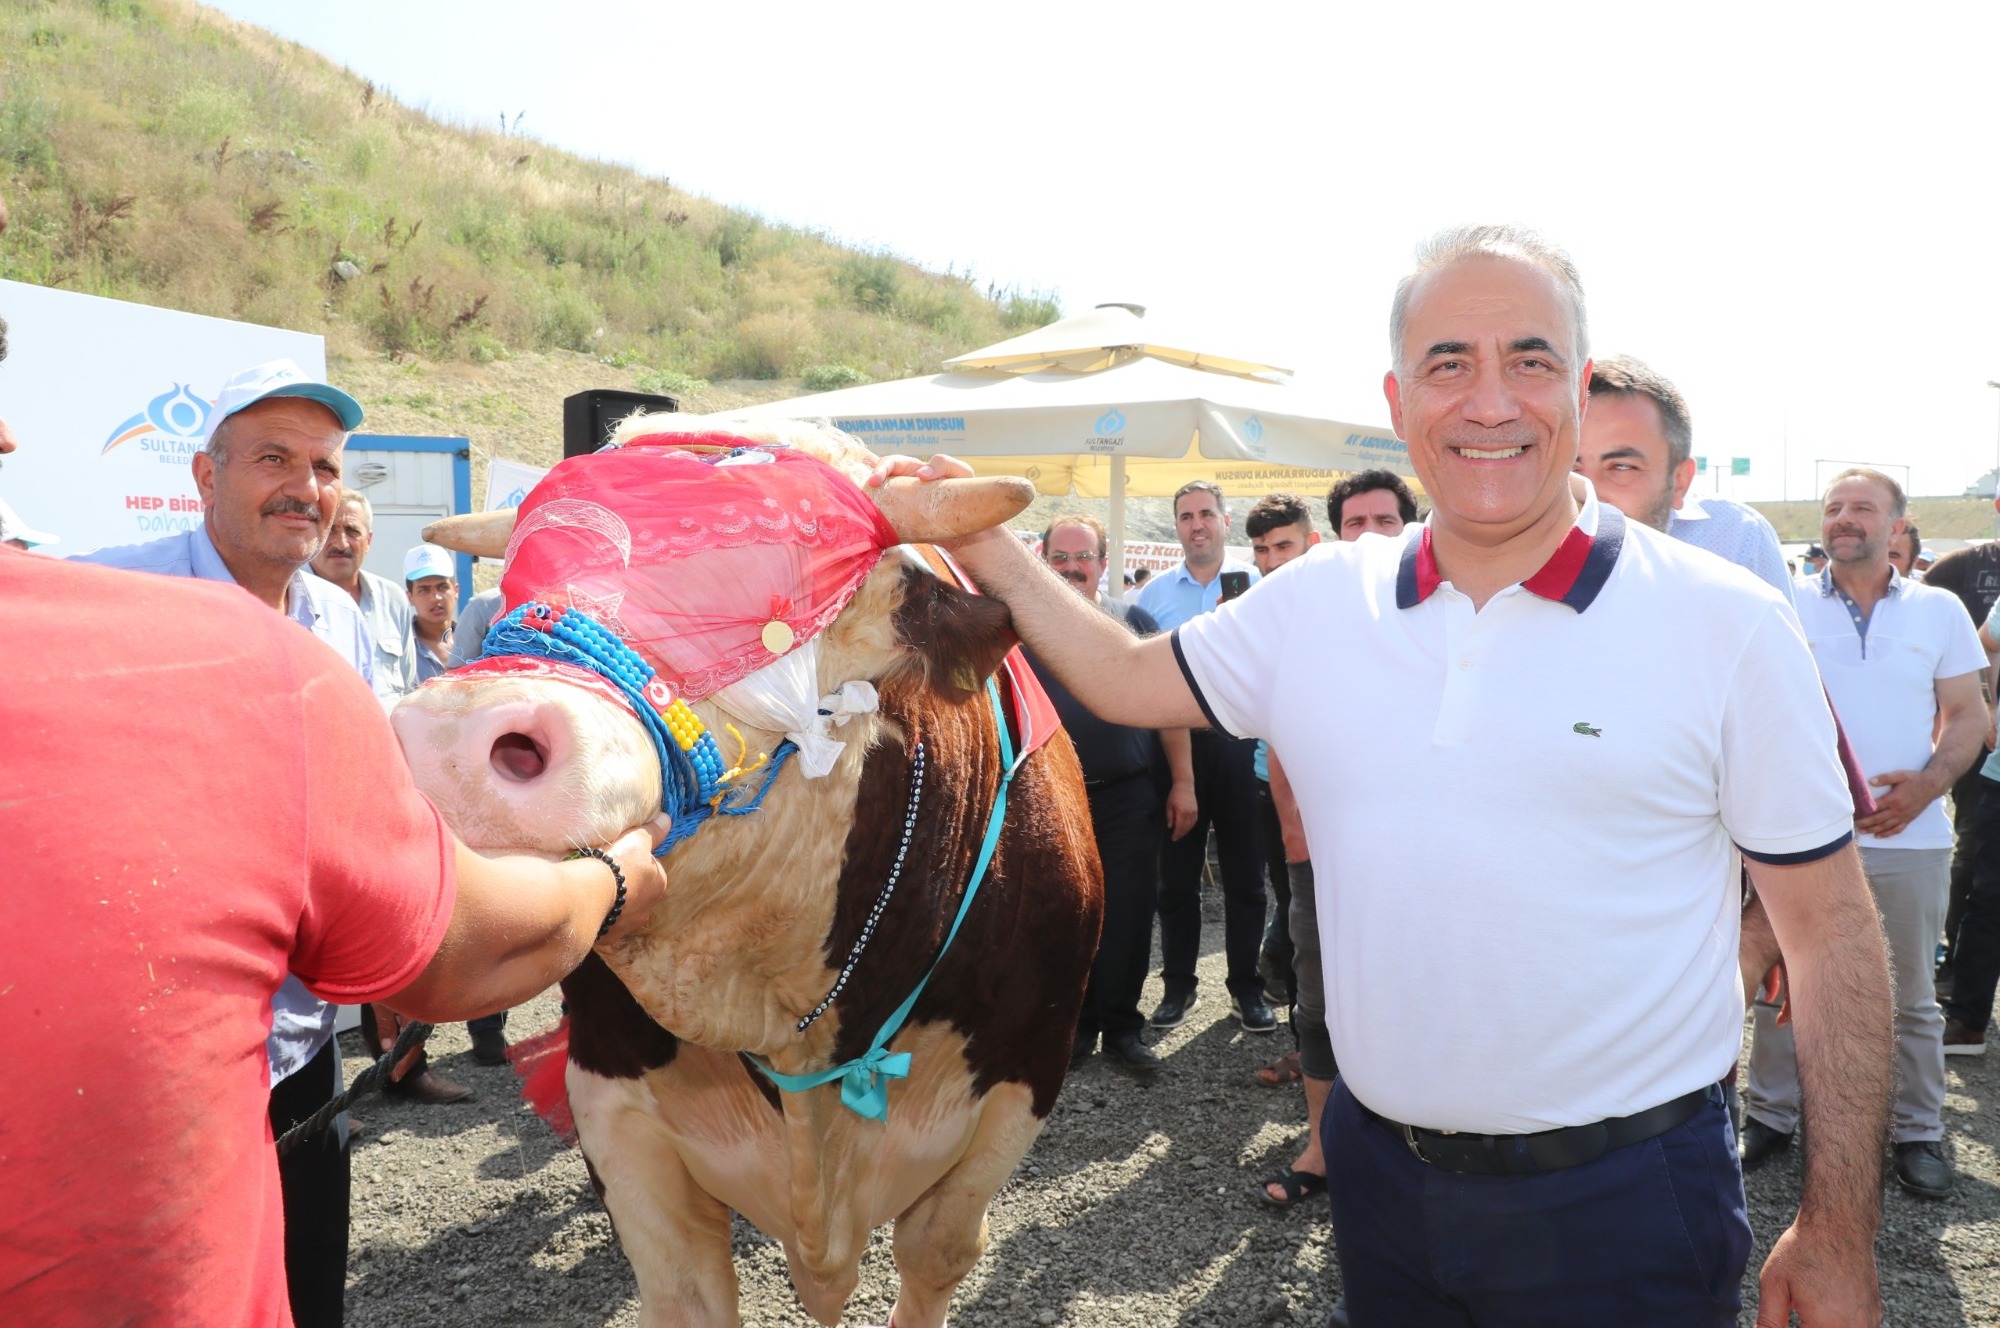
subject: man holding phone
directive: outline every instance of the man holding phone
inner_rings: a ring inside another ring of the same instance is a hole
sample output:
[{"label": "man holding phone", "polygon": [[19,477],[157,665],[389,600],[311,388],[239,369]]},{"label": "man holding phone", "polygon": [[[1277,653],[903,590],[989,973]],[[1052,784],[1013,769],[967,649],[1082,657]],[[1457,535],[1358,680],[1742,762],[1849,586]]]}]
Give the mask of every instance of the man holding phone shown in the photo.
[{"label": "man holding phone", "polygon": [[[1195,965],[1200,949],[1200,882],[1210,828],[1215,833],[1224,894],[1227,981],[1233,1013],[1247,1032],[1274,1033],[1277,1021],[1266,1000],[1258,963],[1266,910],[1259,843],[1253,742],[1196,728],[1190,742],[1195,807],[1178,816],[1170,798],[1169,825],[1193,824],[1184,834],[1166,839],[1161,852],[1159,911],[1165,994],[1149,1021],[1156,1029],[1178,1026],[1197,999]],[[1253,568],[1226,564],[1225,542],[1231,523],[1224,492],[1212,481],[1193,480],[1174,496],[1176,533],[1184,553],[1183,563],[1150,579],[1137,601],[1166,633],[1244,593],[1258,578]],[[1177,777],[1175,796],[1186,786]]]}]

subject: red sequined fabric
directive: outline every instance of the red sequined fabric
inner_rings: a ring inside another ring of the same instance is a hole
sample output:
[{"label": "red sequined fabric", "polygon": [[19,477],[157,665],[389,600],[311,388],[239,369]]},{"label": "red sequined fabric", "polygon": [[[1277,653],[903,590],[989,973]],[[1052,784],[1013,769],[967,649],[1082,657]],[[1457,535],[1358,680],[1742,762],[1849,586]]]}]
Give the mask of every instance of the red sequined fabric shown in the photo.
[{"label": "red sequined fabric", "polygon": [[500,586],[506,611],[531,600],[568,605],[592,616],[637,651],[687,699],[698,699],[744,677],[816,635],[846,605],[885,549],[900,541],[863,489],[836,469],[802,452],[756,444],[725,434],[641,436],[620,448],[565,460],[539,483],[519,509]]}]

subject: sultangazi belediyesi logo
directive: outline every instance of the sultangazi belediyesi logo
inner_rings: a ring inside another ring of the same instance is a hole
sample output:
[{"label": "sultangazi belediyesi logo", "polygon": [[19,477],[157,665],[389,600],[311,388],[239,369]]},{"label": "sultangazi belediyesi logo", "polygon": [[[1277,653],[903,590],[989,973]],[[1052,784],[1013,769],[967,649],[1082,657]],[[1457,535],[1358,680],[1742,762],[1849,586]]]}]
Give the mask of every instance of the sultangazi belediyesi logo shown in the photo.
[{"label": "sultangazi belediyesi logo", "polygon": [[115,427],[101,448],[101,456],[124,444],[136,442],[139,450],[151,454],[164,463],[184,464],[201,446],[211,404],[191,392],[187,385],[177,385],[149,401],[144,409]]}]

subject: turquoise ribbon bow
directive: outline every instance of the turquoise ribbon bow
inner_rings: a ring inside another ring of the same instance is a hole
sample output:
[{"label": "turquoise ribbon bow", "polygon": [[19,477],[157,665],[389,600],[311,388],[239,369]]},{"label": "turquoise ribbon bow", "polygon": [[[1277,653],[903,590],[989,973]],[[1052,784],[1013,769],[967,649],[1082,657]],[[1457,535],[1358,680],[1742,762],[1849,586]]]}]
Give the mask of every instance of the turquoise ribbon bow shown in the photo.
[{"label": "turquoise ribbon bow", "polygon": [[862,1057],[822,1070],[794,1076],[778,1072],[754,1055],[747,1058],[783,1092],[801,1092],[839,1079],[843,1105],[867,1119],[886,1121],[888,1113],[888,1079],[907,1079],[913,1059],[909,1053],[887,1053],[887,1045],[899,1032],[955,938],[988,871],[1003,827],[1008,789],[1027,752],[1016,758],[1004,715],[996,679],[988,677],[987,688],[999,738],[1003,770],[984,838],[956,916],[934,963],[907,998],[888,1017]]}]

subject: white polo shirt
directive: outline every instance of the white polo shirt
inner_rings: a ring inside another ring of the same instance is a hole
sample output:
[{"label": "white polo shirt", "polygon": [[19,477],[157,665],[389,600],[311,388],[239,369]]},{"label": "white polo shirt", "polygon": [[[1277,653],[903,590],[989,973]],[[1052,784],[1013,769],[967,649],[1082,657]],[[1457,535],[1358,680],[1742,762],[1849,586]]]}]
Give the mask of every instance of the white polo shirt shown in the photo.
[{"label": "white polo shirt", "polygon": [[[1886,771],[1918,771],[1931,759],[1937,714],[1936,681],[1978,672],[1988,663],[1972,622],[1955,593],[1907,580],[1892,567],[1888,593],[1875,604],[1864,622],[1854,604],[1834,585],[1830,569],[1794,582],[1795,606],[1816,662],[1864,774],[1871,779]],[[1862,834],[1860,845],[1873,848],[1931,849],[1952,847],[1952,830],[1940,796],[1898,833],[1886,838]]]},{"label": "white polo shirt", "polygon": [[1812,658],[1781,595],[1746,571],[1636,524],[1590,497],[1567,540],[1537,575],[1494,596],[1481,611],[1438,574],[1427,526],[1393,539],[1322,544],[1172,637],[1190,685],[1218,729],[1268,739],[1284,764],[1301,808],[1316,872],[1329,1030],[1350,1091],[1378,1114],[1422,1127],[1491,1133],[1529,1132],[1632,1114],[1720,1080],[1738,1056],[1743,1003],[1737,964],[1739,896],[1735,850],[1778,863],[1815,861],[1850,842],[1853,809]]}]

